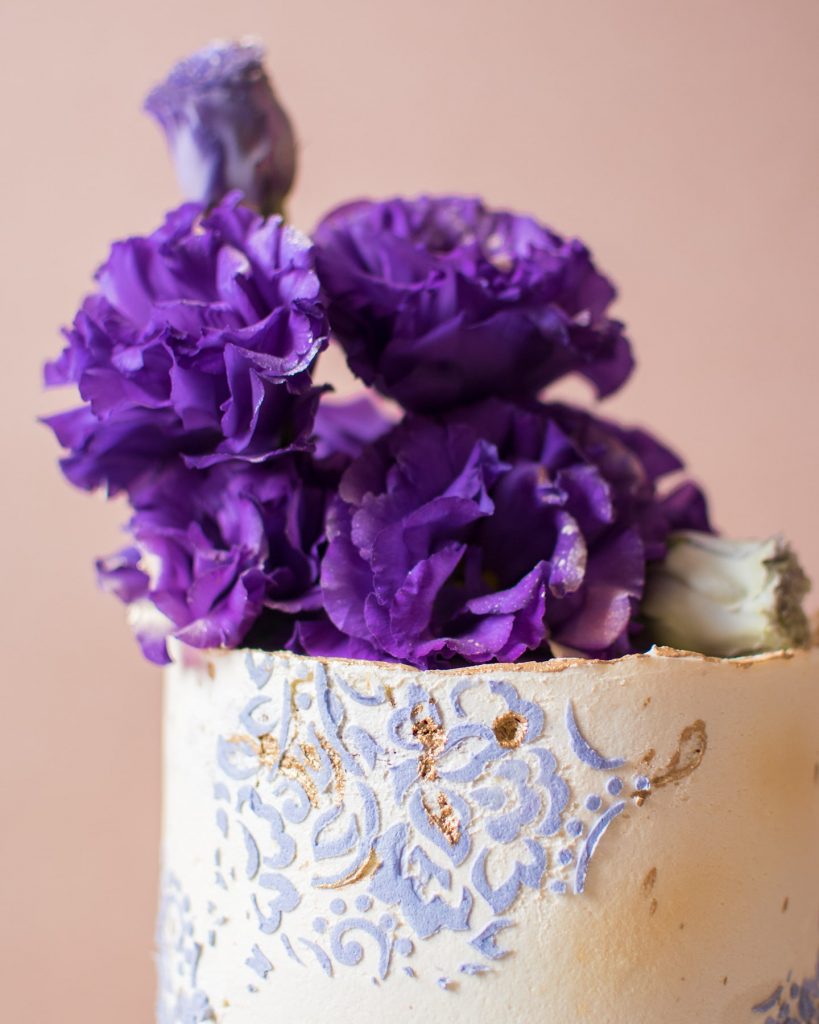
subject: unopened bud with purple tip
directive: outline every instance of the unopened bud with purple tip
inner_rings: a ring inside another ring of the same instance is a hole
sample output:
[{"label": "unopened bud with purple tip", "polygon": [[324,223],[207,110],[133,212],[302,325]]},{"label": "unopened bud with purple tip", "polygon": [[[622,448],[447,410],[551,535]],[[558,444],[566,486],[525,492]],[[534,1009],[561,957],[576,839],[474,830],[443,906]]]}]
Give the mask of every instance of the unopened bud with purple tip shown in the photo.
[{"label": "unopened bud with purple tip", "polygon": [[180,185],[187,199],[212,205],[233,189],[241,190],[247,203],[268,214],[280,211],[294,178],[296,159],[294,136],[288,116],[278,102],[263,66],[263,49],[255,43],[216,42],[176,64],[166,79],[149,93],[144,108],[160,122],[166,134]]}]

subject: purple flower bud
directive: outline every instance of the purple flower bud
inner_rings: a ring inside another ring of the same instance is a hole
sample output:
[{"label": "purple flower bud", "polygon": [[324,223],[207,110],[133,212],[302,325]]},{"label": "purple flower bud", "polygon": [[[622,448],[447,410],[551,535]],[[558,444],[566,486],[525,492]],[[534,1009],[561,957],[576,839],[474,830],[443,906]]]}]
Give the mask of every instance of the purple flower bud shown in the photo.
[{"label": "purple flower bud", "polygon": [[164,82],[153,89],[146,99],[145,109],[159,121],[167,136],[180,185],[187,199],[211,205],[235,188],[243,191],[246,201],[266,213],[279,212],[294,179],[296,158],[293,130],[287,115],[279,104],[264,69],[262,48],[256,44],[216,42],[176,64]]}]

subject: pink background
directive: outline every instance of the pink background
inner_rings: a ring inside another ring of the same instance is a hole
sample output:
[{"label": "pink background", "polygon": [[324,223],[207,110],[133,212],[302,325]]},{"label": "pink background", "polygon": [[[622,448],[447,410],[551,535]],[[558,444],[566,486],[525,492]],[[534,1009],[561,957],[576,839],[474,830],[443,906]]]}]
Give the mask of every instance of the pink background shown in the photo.
[{"label": "pink background", "polygon": [[238,0],[47,3],[3,0],[0,16],[4,204],[0,280],[3,295],[2,564],[2,820],[0,827],[0,952],[4,1020],[144,1024],[152,1018],[153,982],[151,951],[159,814],[159,677],[137,654],[117,603],[96,593],[91,558],[115,547],[124,510],[70,489],[56,472],[56,444],[32,419],[68,401],[39,391],[39,365],[58,350],[57,324],[68,320],[111,238],[152,228],[178,195],[158,130],[139,111],[142,95],[176,58],[214,38],[252,32],[266,40],[274,79],[299,128],[302,168],[290,214],[308,230],[322,208],[355,194],[452,190],[481,192],[494,202],[535,213],[562,231],[581,235],[622,287],[618,313],[628,322],[640,370],[622,395],[607,404],[607,413],[650,425],[686,455],[692,472],[708,485],[716,522],[733,535],[786,532],[818,581],[816,374],[819,115],[819,6],[815,0],[504,0],[328,0],[324,3]]}]

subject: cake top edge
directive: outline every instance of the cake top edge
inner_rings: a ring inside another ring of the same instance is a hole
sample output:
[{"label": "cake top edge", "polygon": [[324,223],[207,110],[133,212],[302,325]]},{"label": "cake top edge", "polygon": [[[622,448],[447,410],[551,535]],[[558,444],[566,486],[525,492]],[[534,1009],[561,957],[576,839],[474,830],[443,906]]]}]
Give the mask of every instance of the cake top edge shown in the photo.
[{"label": "cake top edge", "polygon": [[733,665],[746,670],[749,666],[809,657],[819,651],[819,645],[803,648],[789,648],[734,657],[718,657],[672,647],[655,645],[645,652],[628,654],[614,659],[599,659],[565,656],[542,661],[497,662],[443,669],[421,669],[406,663],[335,657],[324,657],[298,654],[288,651],[269,651],[258,649],[217,649],[199,650],[179,644],[172,644],[172,663],[184,667],[202,667],[217,660],[236,659],[273,659],[297,662],[318,662],[325,666],[342,665],[365,669],[387,669],[414,674],[442,673],[463,676],[484,675],[488,673],[558,673],[573,668],[602,667],[612,671],[648,661],[685,660],[707,664]]}]

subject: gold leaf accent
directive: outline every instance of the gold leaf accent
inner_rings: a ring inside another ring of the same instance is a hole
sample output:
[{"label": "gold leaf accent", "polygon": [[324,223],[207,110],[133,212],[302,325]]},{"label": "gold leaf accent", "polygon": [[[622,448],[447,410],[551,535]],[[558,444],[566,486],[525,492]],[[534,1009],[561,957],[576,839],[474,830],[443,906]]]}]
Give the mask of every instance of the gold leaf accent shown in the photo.
[{"label": "gold leaf accent", "polygon": [[419,757],[419,774],[422,779],[433,781],[437,779],[437,759],[446,742],[446,734],[443,726],[437,723],[430,717],[417,718],[423,712],[423,704],[418,704],[411,711],[412,735],[422,744],[423,750]]},{"label": "gold leaf accent", "polygon": [[339,754],[330,744],[326,737],[317,733],[321,747],[325,752],[331,763],[333,773],[336,792],[339,801],[343,800],[345,789],[346,778]]},{"label": "gold leaf accent", "polygon": [[651,868],[644,878],[641,888],[644,896],[647,898],[651,897],[649,907],[649,916],[653,916],[656,912],[658,908],[658,902],[656,898],[652,897],[652,893],[657,881],[657,866]]},{"label": "gold leaf accent", "polygon": [[707,735],[705,722],[698,720],[684,728],[681,734],[677,750],[673,754],[666,767],[651,777],[652,787],[657,788],[680,781],[695,771],[703,760],[707,747]]},{"label": "gold leaf accent", "polygon": [[271,733],[267,733],[260,736],[257,745],[257,754],[260,762],[268,768],[272,768],[278,766],[280,753],[277,739]]},{"label": "gold leaf accent", "polygon": [[319,771],[321,764],[321,760],[317,750],[311,743],[302,743],[301,746],[303,752],[305,765],[314,771]]},{"label": "gold leaf accent", "polygon": [[375,850],[372,850],[369,857],[360,867],[344,878],[336,882],[320,884],[315,885],[316,888],[327,889],[338,889],[355,883],[370,874],[378,865],[377,857]]},{"label": "gold leaf accent", "polygon": [[509,749],[516,749],[524,742],[528,729],[528,721],[524,716],[514,711],[510,710],[494,718],[492,725],[492,730],[500,746]]},{"label": "gold leaf accent", "polygon": [[451,845],[457,845],[461,836],[461,824],[447,796],[440,791],[437,796],[438,811],[434,812],[427,805],[426,800],[422,801],[424,809],[431,824],[439,829]]}]

